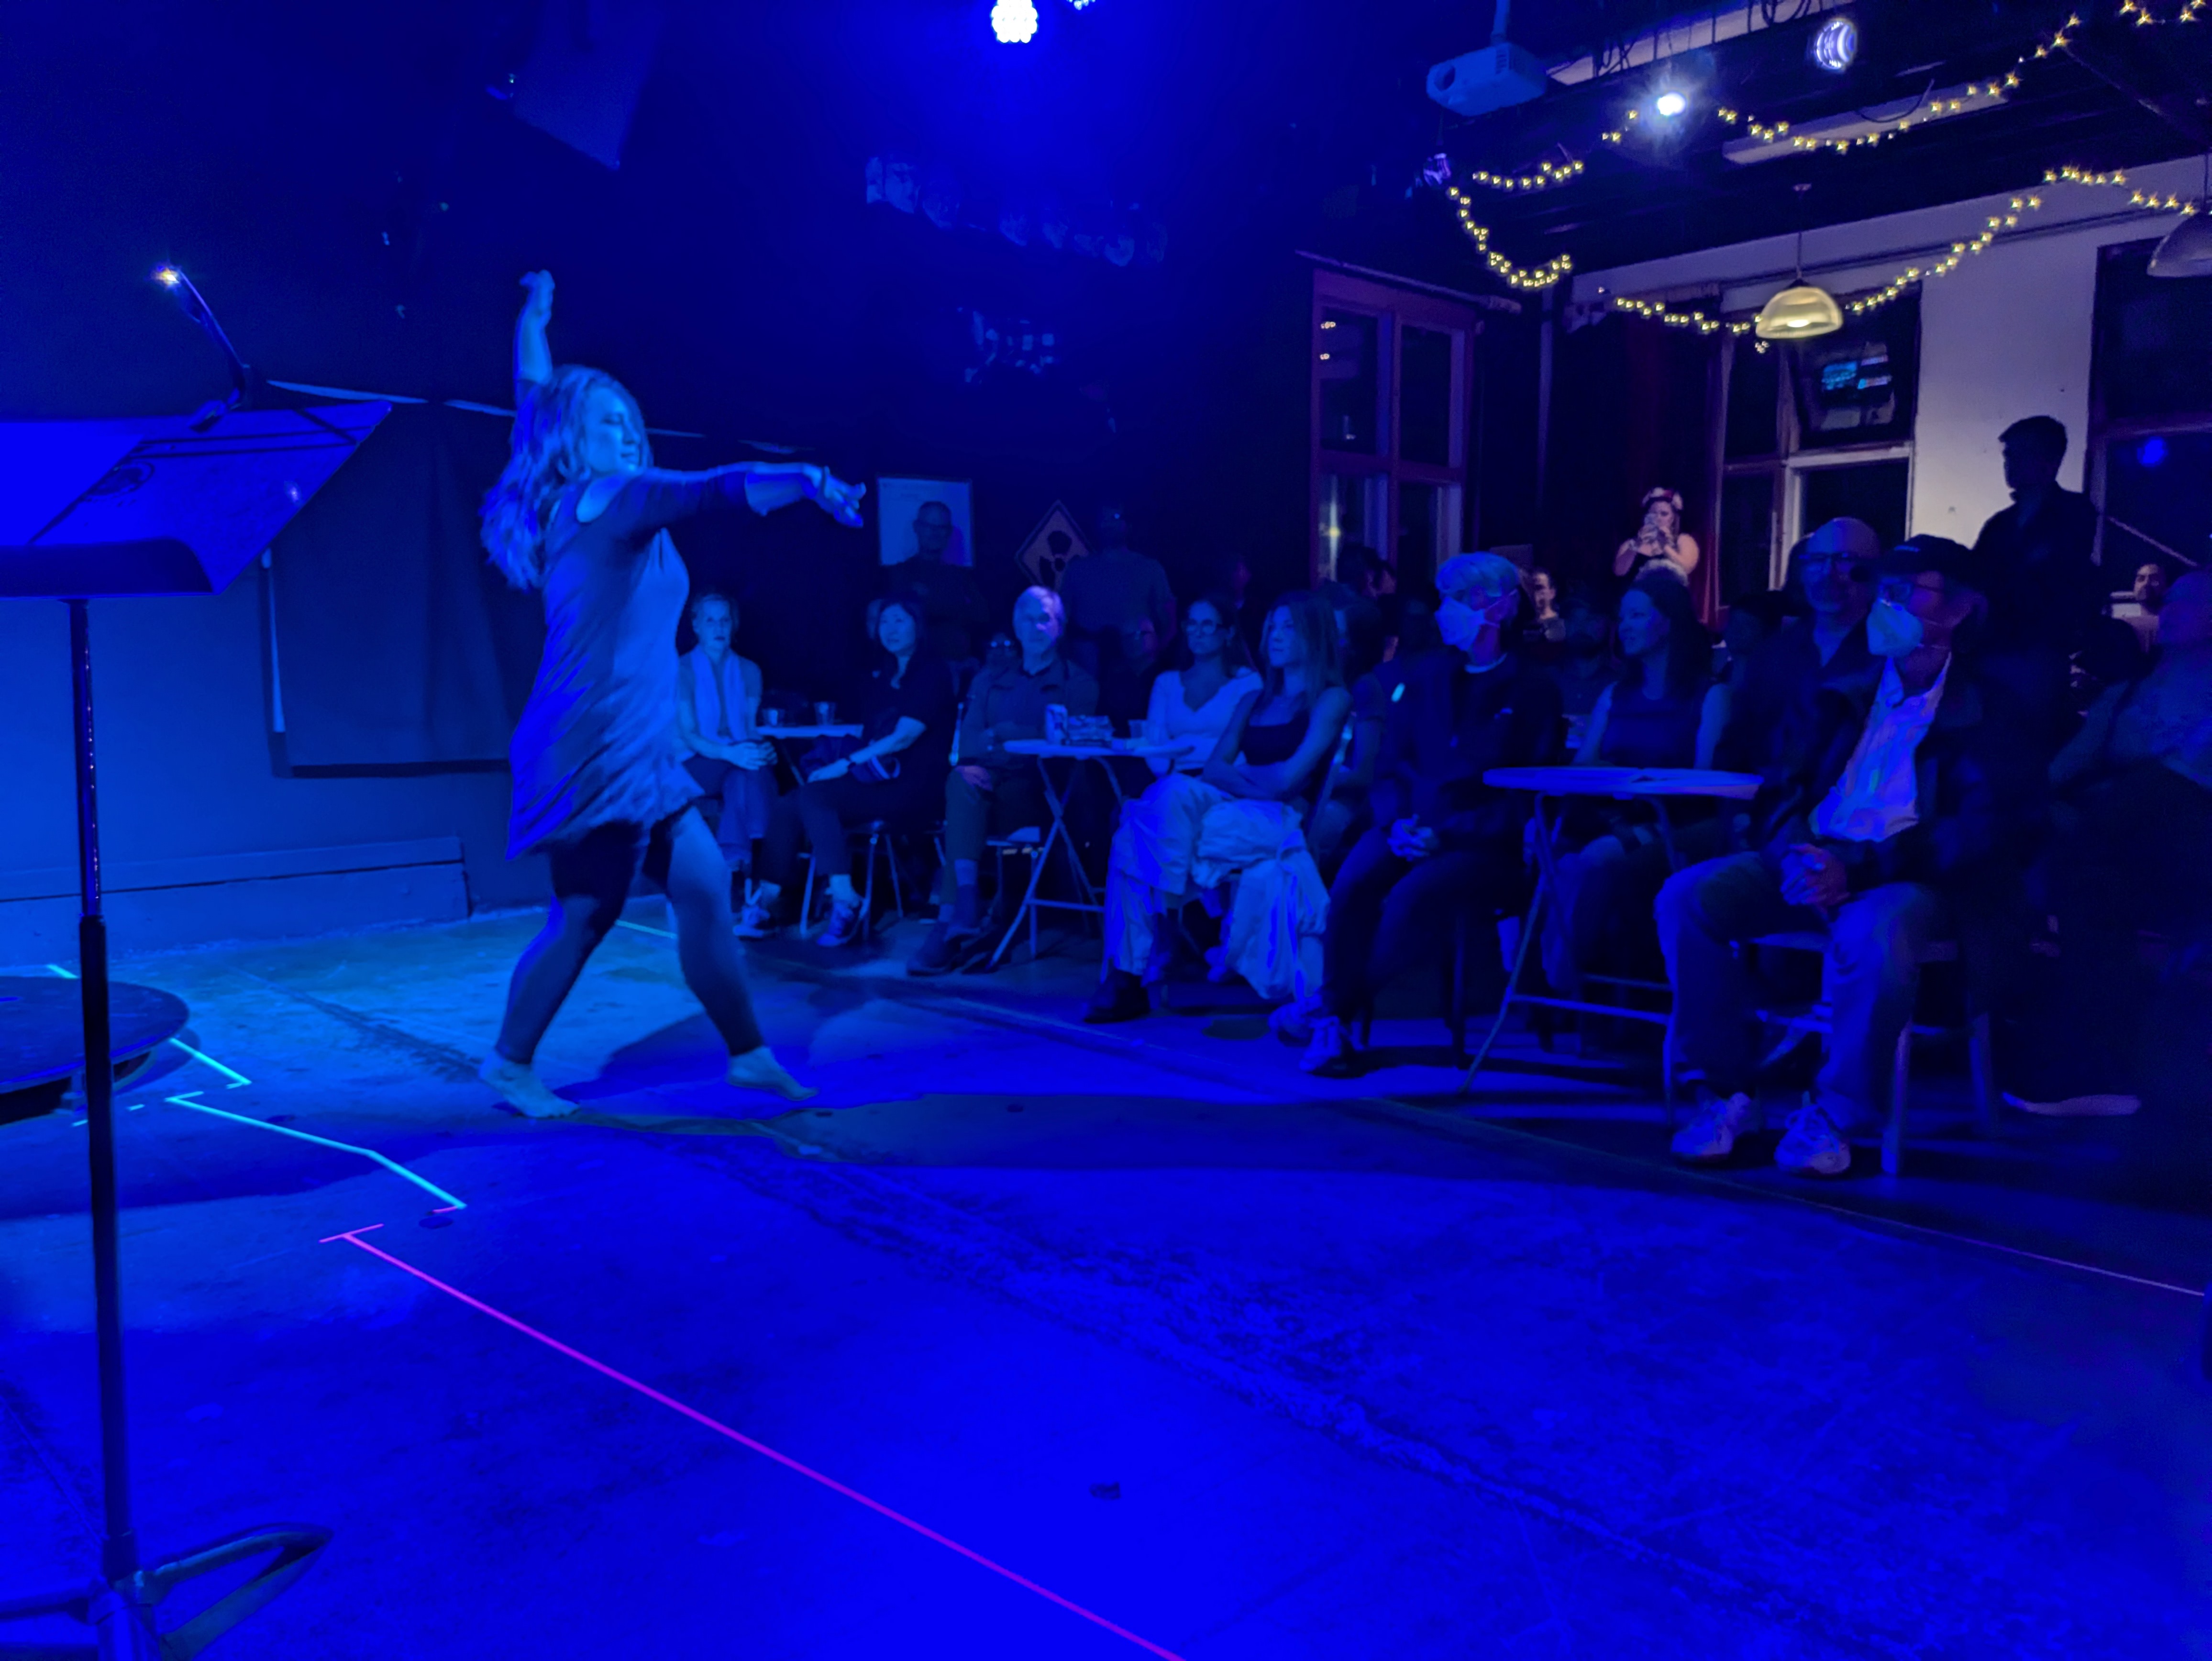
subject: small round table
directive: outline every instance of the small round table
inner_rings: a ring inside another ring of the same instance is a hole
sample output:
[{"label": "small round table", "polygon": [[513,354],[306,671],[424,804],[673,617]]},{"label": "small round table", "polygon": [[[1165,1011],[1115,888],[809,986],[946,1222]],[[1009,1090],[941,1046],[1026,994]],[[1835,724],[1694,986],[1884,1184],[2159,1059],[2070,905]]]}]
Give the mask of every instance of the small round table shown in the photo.
[{"label": "small round table", "polygon": [[[1052,821],[1033,862],[1022,906],[988,960],[995,967],[1027,919],[1030,924],[1032,957],[1036,955],[1035,914],[1040,909],[1060,909],[1103,916],[1103,907],[1096,888],[1083,868],[1065,824],[1065,810],[1074,787],[1075,769],[1069,769],[1067,788],[1056,791],[1048,764],[1054,760],[1099,762],[1115,798],[1117,814],[1127,800],[1112,762],[1121,759],[1173,759],[1188,754],[1195,745],[1191,740],[1158,742],[1117,739],[1106,745],[1073,745],[1039,739],[1009,739],[1001,746],[1007,754],[1036,757]],[[1081,899],[1062,901],[1039,898],[1037,894],[1050,849],[1060,846]]]},{"label": "small round table", "polygon": [[[0,1123],[49,1111],[59,1104],[70,1080],[84,1065],[80,982],[58,978],[0,977]],[[124,982],[110,985],[111,1062],[118,1075],[128,1073],[151,1051],[184,1028],[188,1013],[185,1002],[169,993]]]},{"label": "small round table", "polygon": [[[1664,803],[1677,799],[1752,800],[1762,782],[1756,775],[1711,770],[1557,765],[1494,769],[1484,773],[1484,782],[1494,788],[1527,791],[1534,795],[1540,878],[1522,926],[1503,1001],[1492,1026],[1468,1068],[1462,1090],[1469,1092],[1502,1031],[1515,1002],[1608,1015],[1671,1028],[1671,1016],[1657,1012],[1520,992],[1519,985],[1546,897],[1556,884],[1558,818],[1546,823],[1545,803],[1573,796],[1653,800],[1659,803],[1659,826],[1671,867],[1680,868]],[[1604,977],[1606,983],[1636,989],[1668,991],[1662,983]],[[1672,1067],[1662,1061],[1662,1092],[1672,1120]]]}]

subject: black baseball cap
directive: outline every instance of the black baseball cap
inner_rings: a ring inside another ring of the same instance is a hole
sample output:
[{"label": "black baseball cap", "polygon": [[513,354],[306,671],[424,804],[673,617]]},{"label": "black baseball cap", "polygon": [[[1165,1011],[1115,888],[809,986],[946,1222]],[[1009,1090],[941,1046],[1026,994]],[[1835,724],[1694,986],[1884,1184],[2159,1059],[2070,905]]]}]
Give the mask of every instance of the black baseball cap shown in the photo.
[{"label": "black baseball cap", "polygon": [[1966,589],[1986,597],[1990,587],[1985,565],[1974,551],[1953,539],[1931,534],[1909,538],[1881,559],[1878,569],[1881,577],[1916,576],[1933,572],[1944,579],[1948,587]]}]

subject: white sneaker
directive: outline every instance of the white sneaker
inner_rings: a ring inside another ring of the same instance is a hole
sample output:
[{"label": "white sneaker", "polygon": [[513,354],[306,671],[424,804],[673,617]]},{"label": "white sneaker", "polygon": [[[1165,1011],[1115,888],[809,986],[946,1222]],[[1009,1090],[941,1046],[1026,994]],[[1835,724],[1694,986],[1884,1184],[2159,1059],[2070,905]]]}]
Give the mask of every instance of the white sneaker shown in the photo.
[{"label": "white sneaker", "polygon": [[1276,1007],[1269,1015],[1268,1024],[1271,1032],[1285,1043],[1297,1046],[1306,1045],[1312,1037],[1319,1011],[1317,1002],[1294,999]]},{"label": "white sneaker", "polygon": [[762,1090],[793,1101],[807,1101],[819,1093],[817,1089],[799,1084],[781,1065],[764,1043],[750,1050],[730,1058],[726,1075],[727,1082],[736,1087]]},{"label": "white sneaker", "polygon": [[1310,1040],[1298,1062],[1302,1070],[1310,1074],[1340,1074],[1348,1069],[1358,1053],[1357,1043],[1344,1023],[1337,1018],[1324,1014],[1313,1022]]},{"label": "white sneaker", "polygon": [[1785,1133],[1775,1153],[1776,1166],[1793,1173],[1829,1176],[1844,1174],[1851,1163],[1850,1148],[1825,1110],[1808,1098],[1806,1104],[1790,1115]]},{"label": "white sneaker", "polygon": [[760,901],[748,899],[735,924],[734,933],[739,939],[766,939],[773,933],[772,913],[769,908]]},{"label": "white sneaker", "polygon": [[1763,1112],[1758,1103],[1746,1094],[1737,1093],[1724,1098],[1708,1098],[1689,1123],[1674,1135],[1670,1146],[1674,1155],[1690,1160],[1715,1161],[1729,1157],[1739,1135],[1763,1129]]},{"label": "white sneaker", "polygon": [[524,1116],[533,1118],[549,1118],[566,1116],[575,1111],[575,1105],[554,1093],[527,1064],[515,1062],[494,1051],[479,1068],[479,1078]]}]

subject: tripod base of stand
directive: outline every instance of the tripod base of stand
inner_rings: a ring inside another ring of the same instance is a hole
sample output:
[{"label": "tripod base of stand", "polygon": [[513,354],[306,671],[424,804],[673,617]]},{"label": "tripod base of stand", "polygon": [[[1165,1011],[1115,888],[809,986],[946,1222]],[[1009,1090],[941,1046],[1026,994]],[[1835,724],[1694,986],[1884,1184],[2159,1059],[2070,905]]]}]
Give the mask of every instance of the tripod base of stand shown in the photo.
[{"label": "tripod base of stand", "polygon": [[[65,1615],[97,1630],[97,1642],[75,1645],[0,1645],[0,1661],[189,1661],[224,1633],[267,1603],[300,1577],[331,1536],[326,1529],[297,1524],[272,1526],[234,1535],[182,1557],[139,1571],[116,1586],[96,1583],[83,1591],[0,1603],[0,1621]],[[155,1635],[154,1608],[182,1582],[266,1552],[276,1555],[252,1577],[196,1616],[169,1633]]]}]

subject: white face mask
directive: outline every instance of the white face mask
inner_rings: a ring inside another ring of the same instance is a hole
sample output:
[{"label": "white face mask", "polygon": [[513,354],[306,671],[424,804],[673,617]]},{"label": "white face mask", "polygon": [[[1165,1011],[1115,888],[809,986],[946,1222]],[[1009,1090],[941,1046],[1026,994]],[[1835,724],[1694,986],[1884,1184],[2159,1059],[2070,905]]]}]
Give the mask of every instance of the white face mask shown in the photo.
[{"label": "white face mask", "polygon": [[1869,649],[1878,657],[1892,659],[1905,655],[1920,648],[1924,642],[1924,626],[1919,616],[1887,599],[1876,599],[1867,618]]},{"label": "white face mask", "polygon": [[1448,598],[1440,602],[1435,616],[1440,634],[1447,647],[1462,651],[1476,642],[1486,628],[1496,627],[1509,620],[1518,605],[1518,595],[1510,594],[1480,610],[1458,599]]}]

